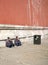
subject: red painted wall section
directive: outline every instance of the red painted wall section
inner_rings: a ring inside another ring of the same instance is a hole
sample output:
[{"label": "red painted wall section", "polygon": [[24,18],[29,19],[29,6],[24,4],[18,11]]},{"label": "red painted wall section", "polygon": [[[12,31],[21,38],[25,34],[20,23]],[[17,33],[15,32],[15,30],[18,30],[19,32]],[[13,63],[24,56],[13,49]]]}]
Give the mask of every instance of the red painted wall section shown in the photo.
[{"label": "red painted wall section", "polygon": [[24,25],[33,26],[39,26],[48,27],[48,0],[0,0],[0,24],[10,24],[19,25],[23,25],[26,26]]},{"label": "red painted wall section", "polygon": [[23,25],[30,25],[30,23],[26,20],[28,19],[27,16],[27,0],[0,0],[0,23],[3,24],[10,24]]},{"label": "red painted wall section", "polygon": [[[42,8],[42,10],[41,13],[42,11],[41,16],[41,25],[46,26],[48,27],[48,0],[42,0],[42,6],[41,4]],[[43,23],[43,24],[42,25],[42,23]]]},{"label": "red painted wall section", "polygon": [[32,17],[33,15],[32,21],[33,25],[38,26],[48,27],[48,0],[32,0]]}]

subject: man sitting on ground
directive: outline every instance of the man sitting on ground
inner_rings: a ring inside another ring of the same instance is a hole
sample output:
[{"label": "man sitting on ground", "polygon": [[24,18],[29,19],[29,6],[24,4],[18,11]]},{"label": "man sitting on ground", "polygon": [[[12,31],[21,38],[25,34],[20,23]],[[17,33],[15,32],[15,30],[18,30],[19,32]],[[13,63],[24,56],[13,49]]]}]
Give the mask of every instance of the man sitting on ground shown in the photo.
[{"label": "man sitting on ground", "polygon": [[9,36],[6,41],[6,47],[9,47],[10,48],[14,46],[14,45],[11,39],[10,38]]},{"label": "man sitting on ground", "polygon": [[18,37],[17,35],[14,41],[14,44],[17,46],[21,46],[21,42]]}]

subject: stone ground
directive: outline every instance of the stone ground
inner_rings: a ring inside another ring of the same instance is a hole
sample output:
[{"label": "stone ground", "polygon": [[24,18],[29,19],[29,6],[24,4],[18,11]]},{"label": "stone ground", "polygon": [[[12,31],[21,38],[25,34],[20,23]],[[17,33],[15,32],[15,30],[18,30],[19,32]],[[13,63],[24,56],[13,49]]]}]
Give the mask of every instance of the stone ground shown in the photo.
[{"label": "stone ground", "polygon": [[27,42],[27,41],[22,43],[22,46],[18,47],[8,48],[4,47],[6,48],[2,48],[1,46],[0,51],[0,65],[48,65],[48,39],[45,39],[44,41],[43,39],[41,45],[35,45],[31,42]]}]

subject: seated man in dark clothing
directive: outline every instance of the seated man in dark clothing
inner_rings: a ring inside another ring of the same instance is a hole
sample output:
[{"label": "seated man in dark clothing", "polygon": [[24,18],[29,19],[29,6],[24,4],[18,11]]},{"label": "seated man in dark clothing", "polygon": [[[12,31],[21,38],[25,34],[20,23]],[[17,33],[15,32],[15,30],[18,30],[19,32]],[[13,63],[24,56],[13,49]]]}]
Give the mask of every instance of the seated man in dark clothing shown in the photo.
[{"label": "seated man in dark clothing", "polygon": [[6,41],[6,47],[9,47],[10,48],[14,46],[14,45],[11,39],[8,37]]},{"label": "seated man in dark clothing", "polygon": [[14,41],[14,42],[16,46],[21,46],[21,42],[18,37],[17,35],[16,38]]}]

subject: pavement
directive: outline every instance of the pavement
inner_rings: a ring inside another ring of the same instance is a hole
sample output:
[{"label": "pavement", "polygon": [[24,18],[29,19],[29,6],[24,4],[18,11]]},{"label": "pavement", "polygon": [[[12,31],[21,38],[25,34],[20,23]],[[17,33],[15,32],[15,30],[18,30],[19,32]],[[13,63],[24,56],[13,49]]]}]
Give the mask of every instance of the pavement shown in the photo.
[{"label": "pavement", "polygon": [[12,48],[8,48],[4,47],[2,48],[1,46],[0,51],[0,65],[48,65],[48,39],[43,39],[40,45],[34,45],[33,42],[27,41],[22,42],[22,46],[16,47],[16,46]]}]

